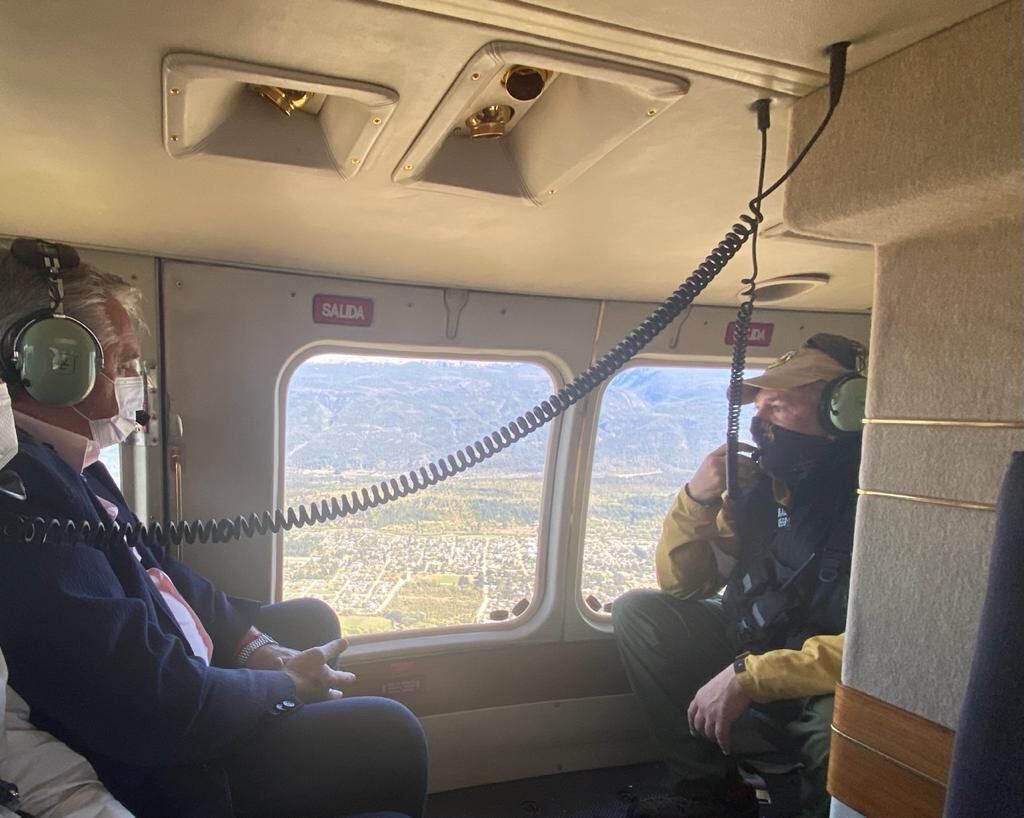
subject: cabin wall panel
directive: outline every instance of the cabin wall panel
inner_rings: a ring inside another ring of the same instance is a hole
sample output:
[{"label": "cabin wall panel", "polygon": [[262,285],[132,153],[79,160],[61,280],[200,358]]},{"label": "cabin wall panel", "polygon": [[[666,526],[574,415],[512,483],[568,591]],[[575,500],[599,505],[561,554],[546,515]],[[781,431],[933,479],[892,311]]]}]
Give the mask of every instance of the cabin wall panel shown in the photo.
[{"label": "cabin wall panel", "polygon": [[[869,425],[864,438],[861,489],[908,495],[905,499],[864,495],[858,511],[843,677],[844,684],[952,729],[956,724],[973,654],[996,517],[992,511],[934,504],[927,499],[992,504],[1012,451],[1024,445],[1024,431],[970,426],[970,421],[1024,422],[1024,289],[1022,285],[1021,152],[1022,2],[1012,0],[852,74],[829,129],[788,185],[784,213],[788,227],[806,234],[877,245],[867,411],[870,420],[961,421],[959,426]],[[791,158],[821,121],[827,95],[824,90],[799,101],[791,111],[790,154]]]},{"label": "cabin wall panel", "polygon": [[[1023,421],[1024,412],[1024,298],[1022,294],[1020,93],[1022,56],[1020,0],[1012,0],[850,75],[843,98],[826,133],[788,185],[784,213],[789,227],[813,235],[874,243],[877,247],[867,410],[871,419]],[[995,517],[991,512],[927,505],[910,500],[866,496],[861,499],[856,537],[843,682],[946,726],[955,725],[971,656]],[[865,436],[861,488],[957,501],[992,502],[1011,450],[1021,445],[1021,433],[990,428],[870,426]],[[804,98],[791,109],[791,157],[821,120],[826,91]]]},{"label": "cabin wall panel", "polygon": [[886,358],[875,370],[868,405],[869,417],[1020,420],[1024,414],[1024,365],[1018,351],[1024,348],[1024,297],[1020,222],[1007,219],[989,225],[940,232],[879,248],[872,345]]},{"label": "cabin wall panel", "polygon": [[[1022,153],[1020,146],[1022,59],[1022,2],[1010,0],[849,75],[843,97],[825,134],[789,183],[784,205],[784,222],[793,229],[810,235],[875,244],[889,244],[914,236],[939,237],[955,226],[982,226],[1020,213]],[[790,157],[807,142],[825,112],[829,92],[824,88],[800,100],[792,109],[789,135]],[[854,37],[851,55],[861,47]]]},{"label": "cabin wall panel", "polygon": [[[1006,221],[991,225],[950,230],[930,237],[917,237],[879,249],[869,382],[868,416],[876,418],[1024,421],[1024,327],[1021,288],[1021,223]],[[844,682],[939,723],[954,727],[967,677],[981,603],[987,584],[987,564],[995,518],[992,512],[934,506],[889,498],[863,497],[858,524]],[[876,426],[867,432],[861,488],[956,501],[993,503],[1011,451],[1021,445],[1024,432],[989,428]],[[918,683],[909,684],[898,666],[913,668]]]},{"label": "cabin wall panel", "polygon": [[631,694],[537,703],[429,716],[422,719],[431,755],[430,791],[434,792],[571,771],[624,765],[657,760],[659,753],[647,730],[641,706]]},{"label": "cabin wall panel", "polygon": [[877,497],[862,497],[857,521],[855,566],[851,595],[843,679],[847,685],[950,728],[955,728],[980,613],[996,516],[990,512],[963,510]]},{"label": "cabin wall panel", "polygon": [[1008,465],[1008,452],[1024,449],[1024,429],[1005,429],[872,425],[865,428],[860,485],[875,491],[906,493],[911,486],[912,493],[926,497],[978,503],[995,504],[1004,472]]}]

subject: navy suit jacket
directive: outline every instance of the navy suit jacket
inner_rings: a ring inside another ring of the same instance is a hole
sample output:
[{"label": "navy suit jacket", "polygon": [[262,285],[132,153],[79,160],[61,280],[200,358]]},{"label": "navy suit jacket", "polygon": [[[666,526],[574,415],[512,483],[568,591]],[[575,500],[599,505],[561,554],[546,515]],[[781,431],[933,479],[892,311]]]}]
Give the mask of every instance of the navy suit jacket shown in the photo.
[{"label": "navy suit jacket", "polygon": [[[125,544],[110,546],[32,544],[0,542],[0,645],[10,667],[10,684],[30,705],[33,724],[54,734],[91,761],[107,787],[130,808],[144,815],[231,814],[227,781],[218,762],[265,719],[276,716],[275,703],[295,697],[294,685],[285,673],[231,668],[234,648],[251,623],[260,603],[231,598],[160,548],[139,547],[142,564]],[[119,506],[119,521],[136,520],[102,463],[96,463],[79,476],[50,448],[19,431],[20,452],[9,466],[21,476],[29,497],[24,503],[0,500],[0,511],[28,516],[100,522],[110,520],[97,496]],[[157,566],[167,574],[207,628],[215,648],[211,667],[195,656],[145,569]],[[185,798],[180,784],[194,793]]]}]

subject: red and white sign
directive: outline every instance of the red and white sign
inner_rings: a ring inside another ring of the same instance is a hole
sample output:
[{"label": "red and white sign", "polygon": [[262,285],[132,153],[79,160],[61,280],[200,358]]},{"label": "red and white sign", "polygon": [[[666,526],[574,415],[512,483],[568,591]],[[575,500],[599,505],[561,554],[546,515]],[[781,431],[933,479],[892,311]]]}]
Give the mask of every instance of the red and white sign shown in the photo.
[{"label": "red and white sign", "polygon": [[[774,323],[752,323],[748,325],[749,329],[748,338],[748,346],[770,346],[774,327]],[[733,321],[728,324],[725,336],[725,344],[730,345],[734,343],[735,332],[738,322]]]},{"label": "red and white sign", "polygon": [[318,323],[323,323],[353,326],[370,326],[373,321],[373,301],[370,299],[322,294],[316,294],[313,300],[313,322]]}]

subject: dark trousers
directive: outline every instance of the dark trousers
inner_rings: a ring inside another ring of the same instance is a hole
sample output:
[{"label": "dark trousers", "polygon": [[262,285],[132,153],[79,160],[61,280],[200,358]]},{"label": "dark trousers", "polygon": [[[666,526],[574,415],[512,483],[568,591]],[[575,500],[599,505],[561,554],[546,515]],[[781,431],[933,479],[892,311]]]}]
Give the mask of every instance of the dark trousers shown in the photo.
[{"label": "dark trousers", "polygon": [[676,786],[684,789],[687,782],[718,782],[736,774],[737,762],[749,762],[755,769],[779,769],[799,767],[801,816],[828,816],[829,800],[825,787],[833,696],[775,702],[754,707],[737,722],[733,734],[733,756],[724,756],[717,744],[689,733],[687,709],[698,689],[734,661],[737,651],[728,634],[719,600],[681,600],[657,590],[631,591],[615,601],[613,609],[614,630],[630,683],[640,702]]},{"label": "dark trousers", "polygon": [[[426,800],[427,754],[423,729],[410,711],[396,701],[374,697],[354,697],[336,701],[308,704],[288,716],[267,721],[226,764],[236,814],[245,818],[299,816],[306,818],[354,818],[421,817]],[[340,636],[337,615],[322,601],[303,599],[264,606],[255,625],[285,645],[299,650],[325,643]]]}]

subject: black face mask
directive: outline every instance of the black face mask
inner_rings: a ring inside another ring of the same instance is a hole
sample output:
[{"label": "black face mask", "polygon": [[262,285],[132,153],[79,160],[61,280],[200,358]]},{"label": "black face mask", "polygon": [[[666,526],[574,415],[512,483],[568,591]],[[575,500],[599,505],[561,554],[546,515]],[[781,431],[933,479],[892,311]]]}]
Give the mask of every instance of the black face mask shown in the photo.
[{"label": "black face mask", "polygon": [[833,441],[825,438],[792,431],[770,423],[759,417],[753,417],[751,424],[751,435],[760,452],[759,463],[763,470],[774,477],[791,482],[799,480],[812,471],[829,456],[832,451]]}]

